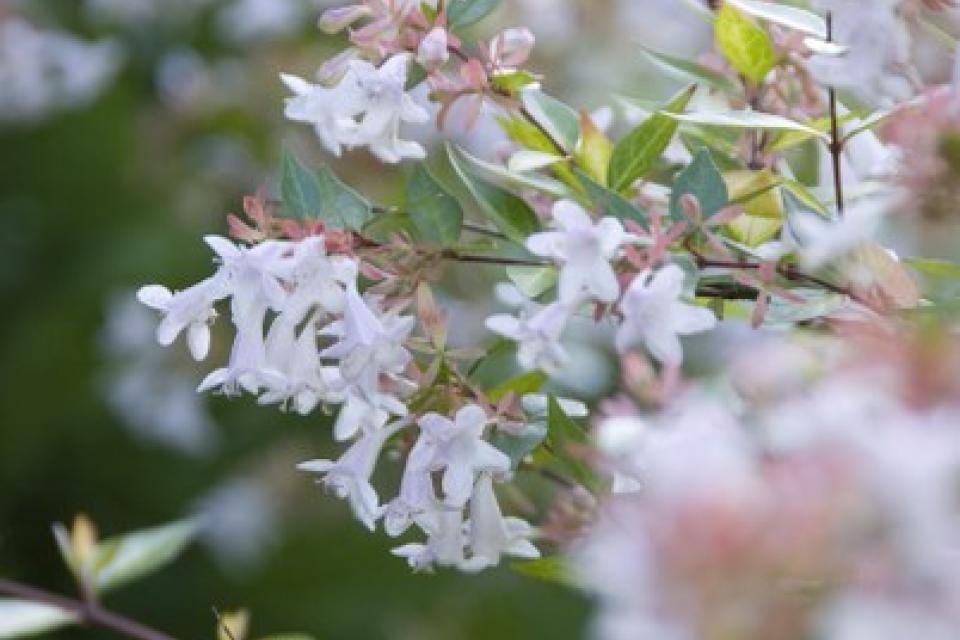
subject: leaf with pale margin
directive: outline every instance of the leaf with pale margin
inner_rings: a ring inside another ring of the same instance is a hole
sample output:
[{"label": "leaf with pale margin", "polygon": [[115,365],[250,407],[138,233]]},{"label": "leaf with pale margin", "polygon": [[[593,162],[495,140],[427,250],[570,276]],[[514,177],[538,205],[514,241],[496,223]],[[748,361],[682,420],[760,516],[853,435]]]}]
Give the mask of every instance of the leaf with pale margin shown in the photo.
[{"label": "leaf with pale margin", "polygon": [[665,53],[659,52],[644,46],[640,49],[657,67],[678,78],[686,81],[701,82],[732,95],[736,95],[742,93],[741,89],[732,81],[722,74],[707,68],[695,62]]},{"label": "leaf with pale margin", "polygon": [[76,616],[59,608],[50,605],[29,601],[13,599],[0,599],[0,639],[11,639],[37,635],[42,633],[46,633],[65,626],[78,623]]},{"label": "leaf with pale margin", "polygon": [[579,113],[567,105],[535,88],[526,88],[521,93],[521,102],[528,112],[541,127],[549,133],[552,139],[560,144],[566,153],[573,153],[580,135]]},{"label": "leaf with pale margin", "polygon": [[725,2],[719,11],[714,27],[715,38],[717,46],[730,64],[741,74],[755,83],[761,83],[777,63],[777,54],[771,38],[766,31],[730,4]]},{"label": "leaf with pale margin", "polygon": [[407,186],[405,206],[410,218],[417,229],[418,237],[425,242],[445,247],[455,244],[460,238],[463,221],[463,211],[458,201],[450,194],[434,179],[423,164],[417,166]]},{"label": "leaf with pale margin", "polygon": [[724,0],[729,4],[752,16],[792,29],[814,36],[822,40],[827,40],[827,28],[826,21],[819,15],[797,7],[787,6],[770,2],[759,2],[755,0]]},{"label": "leaf with pale margin", "polygon": [[744,111],[707,111],[684,113],[674,113],[667,111],[659,112],[664,116],[679,122],[695,124],[703,126],[711,126],[755,130],[778,130],[802,132],[813,137],[828,140],[829,136],[823,132],[781,116],[759,112],[743,110]]},{"label": "leaf with pale margin", "polygon": [[485,216],[502,232],[510,239],[519,244],[523,245],[527,237],[542,228],[539,218],[526,202],[517,196],[470,174],[467,168],[466,154],[452,145],[448,145],[447,150],[451,165],[480,207]]},{"label": "leaf with pale margin", "polygon": [[623,193],[629,190],[634,182],[648,173],[669,145],[678,127],[677,123],[663,114],[668,113],[677,113],[683,111],[689,103],[696,89],[696,85],[691,85],[677,95],[658,113],[653,115],[637,127],[615,146],[611,159],[607,182],[614,191]]},{"label": "leaf with pale margin", "polygon": [[105,592],[124,585],[154,572],[175,559],[194,539],[198,529],[197,523],[192,520],[185,520],[153,528],[137,531],[108,539],[98,545],[98,556],[96,568],[95,583],[98,592]]},{"label": "leaf with pale margin", "polygon": [[532,150],[522,149],[513,154],[510,158],[507,165],[508,171],[518,173],[533,171],[545,168],[557,163],[564,161],[564,158],[553,154]]},{"label": "leaf with pale margin", "polygon": [[457,152],[467,167],[469,166],[473,174],[485,180],[506,188],[529,189],[545,194],[558,199],[571,199],[575,197],[570,188],[555,179],[534,173],[525,173],[513,172],[501,165],[479,159],[462,149],[457,148]]}]

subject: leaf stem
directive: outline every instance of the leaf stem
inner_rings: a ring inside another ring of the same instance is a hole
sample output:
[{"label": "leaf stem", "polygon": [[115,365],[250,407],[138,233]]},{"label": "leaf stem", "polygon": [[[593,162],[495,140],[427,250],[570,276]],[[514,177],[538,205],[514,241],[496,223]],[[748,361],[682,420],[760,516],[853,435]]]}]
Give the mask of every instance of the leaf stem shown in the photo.
[{"label": "leaf stem", "polygon": [[75,616],[80,623],[111,630],[119,634],[135,640],[175,640],[173,637],[103,608],[98,602],[77,600],[4,578],[0,578],[0,594],[20,599],[55,607]]},{"label": "leaf stem", "polygon": [[[828,88],[828,96],[830,113],[831,133],[830,151],[833,165],[833,175],[837,210],[839,215],[843,215],[845,207],[843,189],[841,158],[843,147],[843,141],[840,134],[838,112],[838,103],[835,89],[831,84]],[[833,42],[833,12],[829,10],[826,14],[827,36],[827,42]]]}]

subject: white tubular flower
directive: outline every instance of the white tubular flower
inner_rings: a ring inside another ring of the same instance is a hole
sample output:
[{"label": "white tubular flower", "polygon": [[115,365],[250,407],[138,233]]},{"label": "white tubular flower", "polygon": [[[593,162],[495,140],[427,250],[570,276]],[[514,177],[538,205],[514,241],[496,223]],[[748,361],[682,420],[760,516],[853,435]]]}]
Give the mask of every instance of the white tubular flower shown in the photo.
[{"label": "white tubular flower", "polygon": [[509,28],[503,31],[492,40],[489,47],[489,58],[503,67],[517,67],[522,65],[526,62],[535,43],[535,37],[529,28]]},{"label": "white tubular flower", "polygon": [[382,375],[397,377],[403,372],[411,358],[410,354],[402,345],[414,327],[413,317],[403,317],[390,313],[378,317],[372,308],[361,297],[354,286],[346,292],[343,320],[332,323],[320,333],[338,338],[335,344],[321,352],[320,357],[338,359],[343,377],[347,385],[359,395],[371,402],[375,402],[379,393],[380,379]]},{"label": "white tubular flower", "polygon": [[532,527],[524,520],[512,517],[504,518],[501,511],[494,492],[492,474],[482,472],[475,485],[470,504],[470,518],[467,524],[469,545],[472,555],[460,567],[465,571],[478,571],[498,565],[503,554],[526,559],[535,559],[540,557],[540,552],[529,540],[533,532]]},{"label": "white tubular flower", "polygon": [[470,497],[476,475],[481,472],[504,474],[510,470],[510,458],[481,438],[488,420],[485,411],[478,405],[466,405],[457,412],[453,421],[436,413],[427,414],[418,421],[423,435],[434,450],[432,469],[444,469],[441,485],[446,505],[462,508]]},{"label": "white tubular flower", "polygon": [[435,565],[443,567],[459,567],[463,565],[465,557],[464,550],[466,539],[464,532],[462,509],[452,509],[441,506],[416,518],[418,524],[428,536],[427,544],[415,543],[403,545],[392,550],[393,555],[405,558],[414,571],[431,571]]},{"label": "white tubular flower", "polygon": [[520,365],[526,370],[539,369],[549,372],[559,370],[570,360],[559,340],[572,313],[572,309],[568,304],[554,303],[544,307],[527,318],[526,312],[521,312],[520,318],[505,314],[497,314],[486,319],[487,329],[518,343],[517,359]]},{"label": "white tubular flower", "polygon": [[357,113],[357,105],[356,82],[346,74],[336,86],[330,88],[312,83],[295,76],[281,73],[281,79],[294,96],[287,100],[284,114],[287,119],[312,125],[319,139],[328,152],[338,157],[342,154],[343,145],[348,144],[354,139],[358,126],[354,118]]},{"label": "white tubular flower", "polygon": [[448,61],[449,57],[447,32],[443,27],[437,26],[432,29],[423,39],[418,47],[417,58],[417,62],[428,70],[435,69]]},{"label": "white tubular flower", "polygon": [[643,273],[636,277],[628,289],[621,303],[624,319],[616,337],[616,346],[622,352],[642,343],[655,359],[666,365],[679,365],[682,361],[682,347],[678,337],[710,330],[716,325],[716,318],[709,310],[680,301],[684,277],[683,271],[677,265],[668,265],[653,273]]},{"label": "white tubular flower", "polygon": [[305,462],[298,465],[298,469],[322,475],[320,482],[340,499],[347,499],[356,518],[372,531],[376,529],[376,521],[381,515],[378,496],[370,481],[381,451],[387,440],[406,425],[402,421],[376,431],[366,432],[336,461],[321,459]]},{"label": "white tubular flower", "polygon": [[411,450],[406,462],[401,481],[399,495],[386,507],[384,524],[387,534],[394,537],[401,535],[408,529],[414,518],[436,508],[438,504],[431,475],[431,466],[435,452],[435,448],[428,438],[420,437]]},{"label": "white tubular flower", "polygon": [[622,245],[635,241],[634,235],[625,232],[620,222],[613,217],[606,217],[595,223],[583,208],[571,201],[561,200],[555,204],[552,212],[553,218],[560,230],[536,233],[527,238],[526,247],[534,254],[556,260],[561,264],[559,283],[559,301],[571,304],[585,294],[601,302],[612,303],[620,296],[620,287],[610,262],[617,257]]},{"label": "white tubular flower", "polygon": [[157,341],[164,346],[172,344],[183,330],[187,328],[187,344],[194,359],[198,361],[205,359],[209,351],[210,341],[210,325],[217,316],[213,304],[228,294],[222,284],[222,279],[215,276],[175,294],[165,287],[158,285],[143,286],[137,293],[137,298],[142,304],[162,312],[164,316],[156,331]]},{"label": "white tubular flower", "polygon": [[397,163],[404,159],[424,159],[427,153],[419,143],[401,140],[398,135],[401,122],[422,123],[429,121],[429,113],[417,104],[405,91],[405,87],[410,56],[406,54],[396,54],[387,60],[378,68],[367,62],[359,60],[351,61],[350,66],[360,90],[360,101],[357,111],[362,113],[352,144],[368,146],[376,157],[385,163]]},{"label": "white tubular flower", "polygon": [[205,240],[217,254],[222,262],[221,268],[231,295],[231,319],[236,328],[236,336],[228,365],[209,374],[201,383],[198,390],[205,391],[218,388],[225,394],[236,394],[238,387],[255,394],[262,386],[274,388],[283,384],[283,376],[277,371],[267,366],[264,326],[268,310],[280,310],[286,298],[286,291],[275,275],[289,249],[289,243],[274,241],[264,242],[251,248],[239,247],[226,239],[216,236],[208,236]]}]

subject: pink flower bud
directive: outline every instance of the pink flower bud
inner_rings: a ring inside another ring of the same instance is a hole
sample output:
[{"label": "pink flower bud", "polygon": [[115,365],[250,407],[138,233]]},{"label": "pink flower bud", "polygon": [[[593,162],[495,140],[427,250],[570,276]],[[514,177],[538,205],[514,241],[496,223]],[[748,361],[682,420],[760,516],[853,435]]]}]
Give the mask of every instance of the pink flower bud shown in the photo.
[{"label": "pink flower bud", "polygon": [[493,40],[490,46],[490,59],[499,66],[510,67],[520,66],[526,62],[535,43],[535,38],[532,32],[526,28],[511,28],[503,31]]},{"label": "pink flower bud", "polygon": [[329,9],[324,12],[321,17],[318,24],[319,28],[324,32],[328,34],[334,34],[341,31],[355,22],[372,14],[366,5],[360,4],[347,6]]},{"label": "pink flower bud", "polygon": [[319,83],[330,86],[338,84],[348,70],[350,62],[358,58],[359,52],[353,48],[349,48],[344,50],[332,58],[323,63],[316,73],[316,77]]},{"label": "pink flower bud", "polygon": [[445,63],[449,58],[447,33],[445,29],[441,27],[434,27],[423,39],[418,47],[417,60],[424,68],[433,69]]}]

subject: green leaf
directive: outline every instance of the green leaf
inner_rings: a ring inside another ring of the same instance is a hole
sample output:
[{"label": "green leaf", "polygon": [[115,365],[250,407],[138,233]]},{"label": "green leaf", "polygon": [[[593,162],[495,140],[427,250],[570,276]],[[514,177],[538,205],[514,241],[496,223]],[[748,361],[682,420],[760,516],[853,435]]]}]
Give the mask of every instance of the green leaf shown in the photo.
[{"label": "green leaf", "polygon": [[576,173],[591,201],[603,215],[610,216],[623,220],[632,220],[646,227],[647,217],[645,213],[621,195],[601,185],[579,170]]},{"label": "green leaf", "polygon": [[197,531],[197,524],[191,520],[185,520],[166,525],[122,535],[103,541],[99,546],[99,557],[97,563],[95,581],[98,592],[105,592],[121,586],[154,572],[175,559],[193,540]]},{"label": "green leaf", "polygon": [[825,20],[817,14],[800,8],[768,2],[759,2],[755,0],[724,0],[729,4],[752,16],[792,29],[799,31],[823,40],[827,40],[827,26]]},{"label": "green leaf", "polygon": [[903,262],[920,273],[930,276],[960,281],[960,263],[943,260],[922,258],[906,258]]},{"label": "green leaf", "polygon": [[522,461],[542,444],[547,434],[547,427],[542,423],[533,422],[524,424],[518,433],[508,433],[502,430],[498,430],[493,437],[492,444],[498,449],[510,457],[513,469],[517,467]]},{"label": "green leaf", "polygon": [[783,225],[785,214],[784,205],[780,194],[778,177],[768,170],[758,171],[741,170],[728,172],[723,176],[732,201],[738,202],[743,207],[743,213],[725,226],[727,232],[733,239],[750,247],[756,247],[776,237]]},{"label": "green leaf", "polygon": [[524,576],[569,587],[577,588],[580,586],[568,564],[564,556],[548,556],[540,559],[513,563],[509,566],[517,573]]},{"label": "green leaf", "polygon": [[686,218],[682,210],[681,201],[682,195],[691,194],[698,199],[703,217],[707,219],[728,206],[730,198],[724,179],[713,160],[710,151],[705,148],[699,151],[692,163],[678,173],[674,180],[670,201],[670,215],[675,220],[682,220]]},{"label": "green leaf", "polygon": [[283,169],[281,179],[281,192],[286,216],[298,220],[319,220],[330,227],[360,230],[372,216],[370,204],[358,194],[338,179],[336,175],[327,167],[322,167],[316,175],[308,170],[293,153],[286,149],[283,153]]},{"label": "green leaf", "polygon": [[718,48],[731,65],[740,73],[752,82],[760,84],[777,63],[776,50],[767,32],[729,3],[725,2],[718,13],[714,29],[715,37]]},{"label": "green leaf", "polygon": [[736,95],[742,93],[741,88],[735,83],[722,74],[707,68],[695,62],[653,50],[642,46],[643,53],[658,67],[668,73],[682,80],[689,82],[701,82],[731,95]]},{"label": "green leaf", "polygon": [[496,403],[508,394],[513,393],[518,396],[522,396],[529,393],[535,393],[539,391],[547,381],[548,377],[542,371],[532,371],[520,375],[500,385],[487,393],[488,397],[492,403]]},{"label": "green leaf", "polygon": [[465,168],[469,167],[472,174],[487,181],[506,188],[529,189],[537,191],[558,199],[571,199],[575,196],[570,189],[562,183],[552,178],[538,174],[513,172],[501,165],[488,162],[475,157],[458,147],[456,151],[463,162]]},{"label": "green leaf", "polygon": [[302,634],[280,634],[261,638],[258,640],[315,640],[315,637],[313,636]]},{"label": "green leaf", "polygon": [[283,155],[283,164],[281,180],[281,191],[285,216],[298,220],[309,220],[321,218],[322,213],[321,209],[319,185],[314,174],[306,168],[290,150],[284,148]]},{"label": "green leaf", "polygon": [[463,211],[458,201],[444,189],[431,175],[425,166],[421,164],[415,168],[414,173],[407,186],[405,205],[419,237],[425,242],[445,247],[455,244],[459,240],[463,222]]},{"label": "green leaf", "polygon": [[553,266],[534,267],[530,266],[507,266],[505,272],[513,284],[528,298],[536,298],[555,286],[558,280],[558,270]]},{"label": "green leaf", "polygon": [[552,140],[558,142],[566,153],[573,153],[580,135],[580,128],[579,117],[576,111],[567,105],[535,88],[529,88],[521,91],[521,101],[526,110],[541,127],[550,134]]},{"label": "green leaf", "polygon": [[511,193],[470,175],[467,170],[465,154],[454,146],[448,144],[447,149],[451,165],[478,204],[481,210],[490,221],[511,240],[522,245],[529,235],[542,229],[541,224],[535,213],[525,201]]},{"label": "green leaf", "polygon": [[481,20],[491,13],[499,4],[500,0],[449,0],[447,7],[447,15],[449,27],[453,29],[463,28],[473,24]]},{"label": "green leaf", "polygon": [[355,191],[346,185],[327,167],[322,167],[318,173],[322,211],[324,212],[322,219],[330,226],[337,228],[348,228],[359,232],[372,217],[372,210],[370,204]]},{"label": "green leaf", "polygon": [[523,149],[513,154],[510,158],[508,164],[508,171],[516,173],[539,170],[564,161],[564,158],[553,154],[533,150]]},{"label": "green leaf", "polygon": [[378,242],[388,242],[393,235],[405,235],[416,238],[418,230],[414,224],[409,213],[405,212],[391,212],[376,216],[363,227],[362,236]]},{"label": "green leaf", "polygon": [[620,193],[628,191],[636,180],[646,175],[667,148],[678,127],[677,122],[665,116],[664,113],[678,113],[686,108],[696,89],[696,85],[691,85],[676,96],[664,107],[662,112],[654,115],[642,123],[617,144],[611,157],[607,182],[611,189]]},{"label": "green leaf", "polygon": [[493,74],[491,81],[493,88],[498,91],[506,93],[510,95],[515,95],[523,89],[539,82],[539,77],[525,70],[511,70],[505,72],[501,71]]},{"label": "green leaf", "polygon": [[28,601],[12,599],[0,599],[0,639],[7,639],[18,638],[46,633],[67,625],[78,623],[76,616],[61,609],[45,604]]},{"label": "green leaf", "polygon": [[660,112],[666,117],[681,122],[700,125],[755,130],[776,130],[801,132],[809,136],[826,140],[830,137],[825,133],[814,128],[781,116],[746,110],[740,111],[709,111],[686,113]]},{"label": "green leaf", "polygon": [[[577,455],[576,448],[586,448],[589,444],[589,437],[586,431],[566,414],[555,397],[550,396],[548,403],[548,413],[547,422],[548,432],[546,441],[551,450],[553,459],[562,470],[569,474],[579,483],[589,490],[596,491],[599,485],[599,480],[597,475],[587,462]],[[543,456],[549,461],[551,456]]]}]

